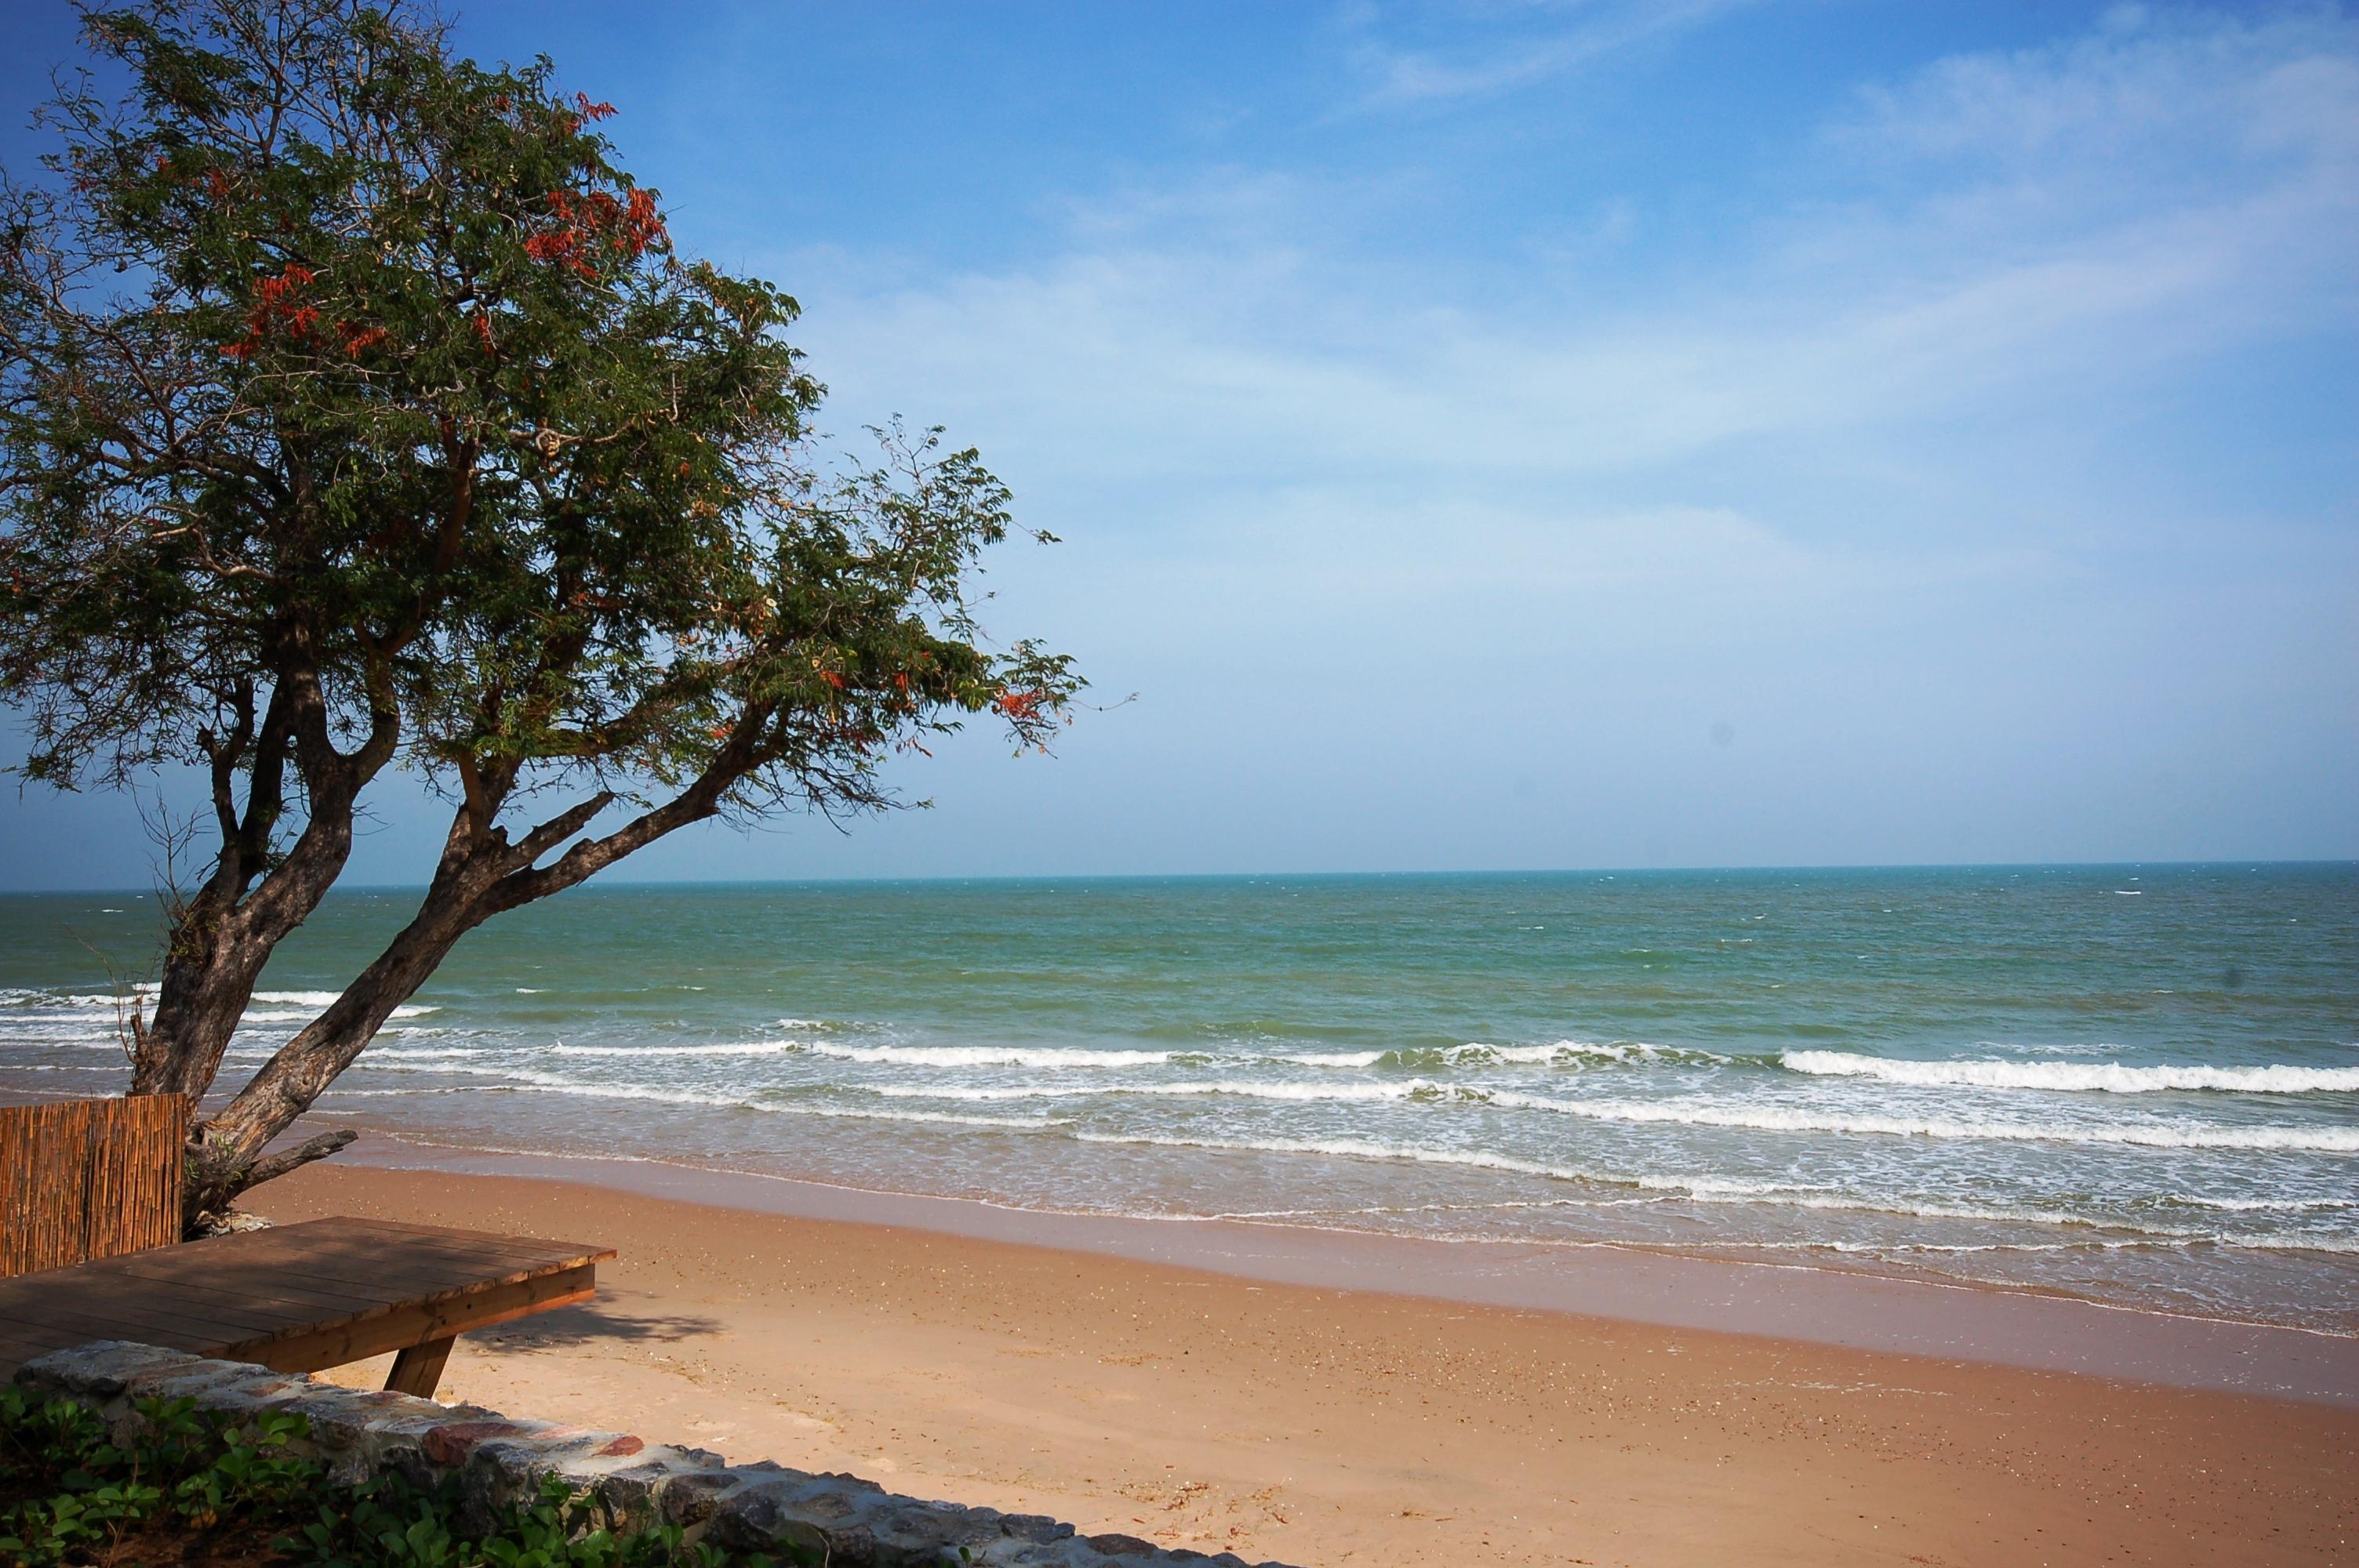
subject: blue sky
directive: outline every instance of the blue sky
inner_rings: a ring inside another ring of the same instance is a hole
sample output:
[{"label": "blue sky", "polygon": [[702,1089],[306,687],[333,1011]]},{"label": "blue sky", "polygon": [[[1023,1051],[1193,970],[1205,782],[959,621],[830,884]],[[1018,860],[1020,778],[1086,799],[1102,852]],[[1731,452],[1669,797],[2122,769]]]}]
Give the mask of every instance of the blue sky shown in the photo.
[{"label": "blue sky", "polygon": [[[461,47],[486,58],[550,53],[568,84],[615,102],[625,161],[663,192],[682,246],[789,287],[838,432],[897,411],[979,444],[1058,546],[1001,556],[992,623],[1072,650],[1116,708],[1082,717],[1056,760],[1014,760],[982,735],[911,766],[902,783],[939,806],[837,833],[801,820],[749,838],[717,827],[640,856],[635,876],[823,876],[2359,856],[2359,19],[2347,8],[1680,0],[1317,5],[462,5]],[[0,886],[144,882],[147,848],[123,802],[28,795],[1,800]],[[64,6],[11,0],[5,157],[22,163],[42,63],[72,52]],[[351,874],[417,881],[438,835],[408,783],[394,782]]]}]

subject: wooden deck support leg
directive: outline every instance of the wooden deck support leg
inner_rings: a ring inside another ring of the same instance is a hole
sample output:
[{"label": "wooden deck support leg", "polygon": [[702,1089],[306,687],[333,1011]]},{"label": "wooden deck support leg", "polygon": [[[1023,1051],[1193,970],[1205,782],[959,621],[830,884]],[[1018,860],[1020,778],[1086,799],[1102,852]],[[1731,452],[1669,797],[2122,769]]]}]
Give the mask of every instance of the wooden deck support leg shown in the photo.
[{"label": "wooden deck support leg", "polygon": [[397,1354],[385,1390],[430,1400],[456,1340],[453,1335],[400,1349]]}]

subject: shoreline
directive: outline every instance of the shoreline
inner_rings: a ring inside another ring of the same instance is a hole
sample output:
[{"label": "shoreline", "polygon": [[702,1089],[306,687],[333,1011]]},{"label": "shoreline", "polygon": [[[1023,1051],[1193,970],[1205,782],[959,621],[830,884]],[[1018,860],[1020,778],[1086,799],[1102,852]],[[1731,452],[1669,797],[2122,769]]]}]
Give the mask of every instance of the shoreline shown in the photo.
[{"label": "shoreline", "polygon": [[991,1200],[898,1193],[642,1158],[519,1153],[414,1141],[375,1130],[340,1160],[379,1169],[510,1177],[594,1186],[615,1192],[789,1218],[859,1224],[1186,1268],[1273,1283],[1395,1295],[1964,1362],[2359,1409],[2359,1336],[2107,1303],[2065,1294],[1788,1262],[1714,1257],[1610,1242],[1571,1244],[1476,1239],[1439,1240],[1254,1220],[1102,1215],[1027,1208]]},{"label": "shoreline", "polygon": [[[358,1163],[347,1158],[310,1166],[255,1193],[256,1210],[280,1220],[341,1211],[615,1245],[594,1302],[462,1337],[440,1396],[820,1471],[849,1471],[904,1492],[1054,1516],[1176,1546],[1306,1563],[1873,1564],[2334,1563],[2359,1539],[2359,1413],[2347,1407],[1327,1283],[1287,1282],[1242,1271],[880,1220],[875,1200],[834,1190],[864,1217],[809,1217],[536,1176]],[[355,1388],[382,1382],[383,1361],[330,1375]],[[1721,1311],[1719,1301],[1656,1303],[1666,1313]],[[1685,1269],[1659,1288],[1691,1288],[1705,1276]]]}]

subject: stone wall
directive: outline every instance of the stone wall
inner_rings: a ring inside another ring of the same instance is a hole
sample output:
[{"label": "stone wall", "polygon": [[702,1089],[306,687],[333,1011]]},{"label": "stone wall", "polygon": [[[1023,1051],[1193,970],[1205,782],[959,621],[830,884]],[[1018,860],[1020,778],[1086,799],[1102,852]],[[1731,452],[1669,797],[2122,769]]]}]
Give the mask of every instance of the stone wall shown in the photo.
[{"label": "stone wall", "polygon": [[1245,1568],[1238,1557],[1166,1549],[1119,1533],[1084,1536],[1054,1519],[899,1496],[849,1475],[813,1475],[764,1462],[732,1465],[709,1451],[647,1444],[636,1436],[506,1417],[473,1405],[448,1406],[406,1395],[347,1390],[307,1378],[126,1342],[103,1342],[39,1357],[19,1368],[16,1381],[34,1393],[67,1396],[100,1412],[118,1440],[130,1438],[140,1422],[135,1400],[190,1397],[201,1408],[242,1416],[284,1411],[307,1417],[310,1436],[298,1451],[347,1484],[392,1469],[424,1486],[455,1474],[477,1529],[495,1509],[533,1498],[550,1474],[603,1502],[619,1526],[679,1523],[690,1535],[729,1549],[804,1555],[834,1565],[1022,1565],[1026,1568],[1145,1568],[1181,1563]]}]

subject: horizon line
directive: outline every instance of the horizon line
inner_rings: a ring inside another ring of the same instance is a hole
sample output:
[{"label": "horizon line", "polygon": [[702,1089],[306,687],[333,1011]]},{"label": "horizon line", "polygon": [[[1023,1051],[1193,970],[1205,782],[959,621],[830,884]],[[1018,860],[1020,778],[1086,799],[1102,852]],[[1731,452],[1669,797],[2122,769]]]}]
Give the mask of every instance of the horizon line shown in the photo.
[{"label": "horizon line", "polygon": [[[920,885],[1005,883],[1303,880],[1402,879],[1766,874],[1780,873],[2071,871],[2125,869],[2183,870],[2214,868],[2359,868],[2359,857],[2214,858],[2188,860],[2140,859],[2136,860],[1921,862],[1842,862],[1728,865],[1194,871],[929,874],[901,876],[824,876],[762,878],[593,879],[556,896],[566,897],[601,890]],[[119,887],[0,888],[0,897],[120,896],[145,900],[157,891]],[[330,893],[421,892],[426,882],[357,882],[328,889]]]}]

